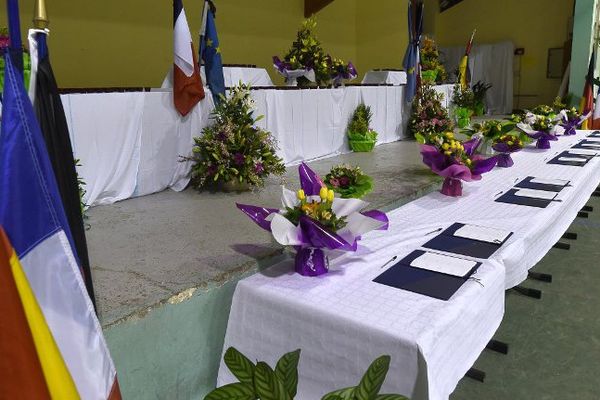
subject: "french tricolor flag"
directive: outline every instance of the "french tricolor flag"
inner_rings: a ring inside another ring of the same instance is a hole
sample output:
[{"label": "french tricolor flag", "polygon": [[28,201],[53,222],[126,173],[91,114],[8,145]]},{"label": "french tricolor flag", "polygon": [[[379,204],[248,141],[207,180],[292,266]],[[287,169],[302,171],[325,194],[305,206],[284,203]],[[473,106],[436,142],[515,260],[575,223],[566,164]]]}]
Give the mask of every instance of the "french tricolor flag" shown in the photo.
[{"label": "french tricolor flag", "polygon": [[205,95],[200,75],[199,67],[196,58],[191,35],[183,6],[182,0],[174,0],[173,4],[174,14],[174,59],[173,82],[174,106],[182,116],[187,115],[199,101],[203,99]]}]

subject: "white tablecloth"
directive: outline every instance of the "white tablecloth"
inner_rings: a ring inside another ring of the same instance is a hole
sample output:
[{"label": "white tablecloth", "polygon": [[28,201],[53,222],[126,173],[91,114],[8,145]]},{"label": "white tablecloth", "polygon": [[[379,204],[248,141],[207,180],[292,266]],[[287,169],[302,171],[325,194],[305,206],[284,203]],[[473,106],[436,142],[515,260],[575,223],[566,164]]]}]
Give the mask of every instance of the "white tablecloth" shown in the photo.
[{"label": "white tablecloth", "polygon": [[[561,138],[556,142],[552,142],[552,149],[545,151],[530,147],[523,151],[513,154],[515,165],[510,168],[497,168],[485,175],[481,181],[464,184],[463,197],[459,199],[449,198],[436,192],[403,206],[403,224],[420,228],[433,230],[457,221],[509,230],[515,233],[509,240],[492,258],[506,269],[506,288],[514,287],[527,278],[528,270],[538,262],[561,237],[600,182],[600,172],[598,156],[583,167],[554,165],[546,163],[550,158],[581,140],[586,131],[579,131],[577,135]],[[563,202],[556,202],[543,209],[503,203],[493,201],[502,192],[508,191],[513,185],[528,176],[571,180],[573,186],[563,189],[558,197]]]},{"label": "white tablecloth", "polygon": [[[179,163],[179,156],[190,156],[194,137],[200,135],[203,127],[208,126],[210,113],[214,107],[210,94],[185,118],[179,117],[172,104],[172,92],[163,90],[151,92],[72,94],[62,96],[75,154],[82,164],[78,171],[86,183],[87,192],[84,199],[88,205],[108,204],[131,197],[146,195],[166,189],[182,190],[188,184],[191,162]],[[399,140],[405,135],[402,121],[403,87],[347,87],[334,89],[294,90],[254,90],[252,95],[257,105],[257,114],[266,115],[258,124],[272,132],[279,142],[279,153],[286,164],[295,164],[301,161],[327,157],[350,151],[346,135],[347,124],[356,106],[362,101],[372,107],[373,117],[371,127],[379,133],[378,144]]]},{"label": "white tablecloth", "polygon": [[[238,67],[223,67],[224,74],[225,86],[230,87],[236,85],[240,82],[254,86],[272,86],[274,85],[266,69],[262,68]],[[206,82],[206,79],[204,69],[204,65],[201,68],[201,74],[203,82]]]},{"label": "white tablecloth", "polygon": [[355,108],[361,101],[372,107],[373,115],[371,127],[379,133],[378,144],[393,142],[403,138],[405,129],[402,119],[404,87],[364,87],[354,86],[334,89],[286,90],[258,90],[251,92],[257,106],[257,114],[266,115],[258,124],[273,133],[279,142],[280,150],[279,154],[287,165],[296,164],[304,160],[312,160],[350,152],[346,134],[346,127]]},{"label": "white tablecloth", "polygon": [[107,204],[132,197],[154,193],[170,187],[176,190],[183,190],[189,181],[190,164],[179,162],[179,155],[189,155],[193,144],[193,140],[208,123],[210,112],[214,107],[210,93],[185,118],[181,118],[172,105],[172,94],[168,92],[133,92],[127,93],[71,94],[61,96],[65,110],[75,157],[82,161],[78,171],[86,183],[84,200],[88,205]]},{"label": "white tablecloth", "polygon": [[363,84],[384,84],[401,85],[405,85],[407,82],[406,72],[402,71],[390,71],[380,70],[376,71],[372,70],[366,73],[362,81]]},{"label": "white tablecloth", "polygon": [[[504,289],[516,285],[527,277],[527,271],[541,259],[564,232],[600,182],[599,160],[595,158],[584,167],[547,165],[548,159],[582,139],[583,130],[573,137],[563,137],[547,152],[529,149],[514,155],[515,166],[507,169],[496,168],[479,182],[465,183],[463,198],[450,198],[437,193],[431,193],[390,213],[391,224],[389,232],[375,232],[365,235],[358,254],[337,260],[339,267],[323,277],[309,278],[290,273],[292,262],[286,262],[241,281],[234,295],[224,347],[234,346],[253,359],[265,360],[273,365],[282,353],[301,348],[299,399],[317,399],[328,391],[356,384],[372,359],[381,354],[392,355],[392,365],[383,392],[396,392],[418,399],[447,399],[464,373],[470,368],[499,325],[503,314]],[[447,302],[373,283],[372,279],[382,272],[381,266],[393,256],[403,257],[429,240],[433,231],[450,226],[454,221],[510,230],[515,233],[490,259],[484,260],[476,275],[484,286],[469,281]],[[572,187],[565,188],[558,196],[563,202],[555,202],[543,209],[494,202],[495,198],[529,175],[541,178],[571,179]],[[222,363],[219,373],[218,385],[231,382],[233,378]]]}]

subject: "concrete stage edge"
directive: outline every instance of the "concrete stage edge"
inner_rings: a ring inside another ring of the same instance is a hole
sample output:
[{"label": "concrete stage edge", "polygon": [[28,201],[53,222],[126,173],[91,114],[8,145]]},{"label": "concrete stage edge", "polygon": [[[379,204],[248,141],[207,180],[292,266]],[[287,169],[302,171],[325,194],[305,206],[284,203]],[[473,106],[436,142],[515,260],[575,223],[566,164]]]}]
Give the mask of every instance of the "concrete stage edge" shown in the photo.
[{"label": "concrete stage edge", "polygon": [[[233,292],[238,281],[289,256],[264,232],[235,207],[235,202],[280,207],[280,178],[273,178],[260,191],[245,193],[200,193],[191,189],[178,193],[169,190],[144,197],[126,200],[109,206],[94,207],[88,211],[88,242],[101,322],[116,366],[123,397],[127,399],[198,399],[214,388]],[[323,177],[332,166],[341,163],[357,165],[374,178],[376,188],[366,199],[373,207],[388,211],[439,188],[442,179],[430,173],[422,163],[417,143],[410,141],[401,141],[377,147],[373,153],[351,153],[309,163]],[[297,168],[289,167],[284,179],[290,190],[298,187]]]}]

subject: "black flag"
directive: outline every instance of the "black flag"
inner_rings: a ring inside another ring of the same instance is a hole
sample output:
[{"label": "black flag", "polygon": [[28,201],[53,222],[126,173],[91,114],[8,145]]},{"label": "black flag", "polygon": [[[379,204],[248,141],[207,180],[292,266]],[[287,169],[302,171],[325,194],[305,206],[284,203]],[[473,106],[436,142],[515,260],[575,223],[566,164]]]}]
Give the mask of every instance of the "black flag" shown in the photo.
[{"label": "black flag", "polygon": [[88,293],[95,307],[95,300],[90,267],[83,218],[82,214],[78,180],[68,127],[56,81],[51,66],[49,59],[45,33],[37,33],[36,37],[38,45],[38,64],[35,79],[35,91],[34,106],[57,182],[61,198],[63,204]]}]

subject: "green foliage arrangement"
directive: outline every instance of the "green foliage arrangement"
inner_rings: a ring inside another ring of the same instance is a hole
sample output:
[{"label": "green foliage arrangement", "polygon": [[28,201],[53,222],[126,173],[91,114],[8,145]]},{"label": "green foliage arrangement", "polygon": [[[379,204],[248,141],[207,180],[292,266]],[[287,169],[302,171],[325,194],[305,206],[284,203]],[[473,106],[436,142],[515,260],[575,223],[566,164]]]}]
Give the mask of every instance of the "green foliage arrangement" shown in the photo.
[{"label": "green foliage arrangement", "polygon": [[285,171],[285,167],[281,158],[276,155],[276,142],[271,133],[254,125],[263,117],[253,117],[253,110],[254,103],[250,95],[250,86],[241,84],[232,88],[228,97],[222,96],[222,101],[217,104],[213,112],[214,124],[204,129],[200,137],[194,137],[193,157],[184,157],[183,160],[193,161],[192,174],[192,184],[200,189],[210,185],[221,183],[235,182],[244,183],[251,187],[264,185],[264,179],[271,174],[282,175]]},{"label": "green foliage arrangement", "polygon": [[361,103],[356,108],[352,116],[347,129],[349,139],[356,141],[376,141],[378,134],[373,130],[370,127],[372,116],[371,108],[363,103]]},{"label": "green foliage arrangement", "polygon": [[342,164],[333,167],[325,177],[324,182],[328,188],[341,195],[342,198],[361,198],[372,191],[373,187],[373,181],[371,177],[365,174],[359,166],[355,167],[346,164]]},{"label": "green foliage arrangement", "polygon": [[477,134],[484,138],[489,139],[495,139],[512,131],[516,130],[516,124],[510,121],[494,120],[487,120],[480,123],[475,123],[468,127],[460,131],[468,136],[472,136]]},{"label": "green foliage arrangement", "polygon": [[[298,376],[298,367],[300,355],[300,350],[293,351],[282,356],[273,370],[267,363],[260,361],[255,364],[234,348],[230,347],[225,353],[224,361],[231,373],[240,381],[217,388],[207,395],[204,400],[293,400],[297,394]],[[394,394],[378,394],[381,388],[389,369],[390,357],[385,355],[376,359],[369,367],[357,386],[337,390],[323,396],[321,400],[408,400],[405,396]]]},{"label": "green foliage arrangement", "polygon": [[454,87],[454,90],[452,99],[452,103],[457,107],[461,107],[469,109],[473,108],[475,97],[473,90],[469,88],[463,90],[458,82]]},{"label": "green foliage arrangement", "polygon": [[473,106],[474,114],[478,116],[484,115],[486,110],[485,103],[485,97],[487,92],[492,86],[492,84],[487,84],[479,80],[472,88],[473,94]]},{"label": "green foliage arrangement", "polygon": [[[87,193],[85,188],[86,184],[86,183],[82,177],[76,172],[77,181],[80,200],[80,205],[82,217],[85,219],[87,218],[86,212],[89,207],[88,206],[83,199],[86,193]],[[80,160],[81,159],[75,159],[74,162],[76,167],[80,167],[82,166]]]},{"label": "green foliage arrangement", "polygon": [[411,116],[408,125],[408,129],[410,134],[421,143],[430,143],[429,137],[442,133],[454,130],[454,125],[448,114],[447,109],[441,105],[445,95],[435,91],[432,86],[424,84],[418,89],[414,100],[413,100]]},{"label": "green foliage arrangement", "polygon": [[[315,73],[316,83],[319,85],[327,85],[331,78],[332,66],[331,57],[326,54],[315,32],[317,24],[316,18],[313,16],[303,21],[299,30],[297,36],[290,49],[284,57],[284,62],[290,65],[290,69],[295,69],[312,68]],[[300,77],[298,80],[298,86],[306,86],[311,83],[304,77]]]},{"label": "green foliage arrangement", "polygon": [[420,59],[423,78],[425,80],[429,79],[429,83],[441,83],[447,79],[447,73],[444,67],[439,60],[439,54],[437,46],[434,40],[425,35],[421,41],[420,52]]}]

